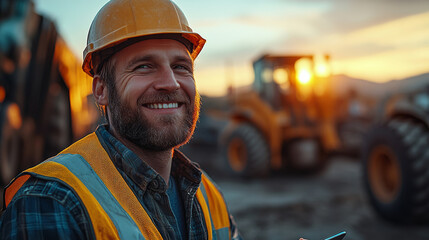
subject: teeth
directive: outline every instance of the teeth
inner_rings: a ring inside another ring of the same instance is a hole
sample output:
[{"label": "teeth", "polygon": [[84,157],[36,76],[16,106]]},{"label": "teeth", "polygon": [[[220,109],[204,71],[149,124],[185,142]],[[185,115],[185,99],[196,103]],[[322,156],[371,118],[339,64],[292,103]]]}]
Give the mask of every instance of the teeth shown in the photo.
[{"label": "teeth", "polygon": [[176,108],[178,107],[178,103],[157,103],[153,104],[149,104],[148,107],[152,109],[163,109]]}]

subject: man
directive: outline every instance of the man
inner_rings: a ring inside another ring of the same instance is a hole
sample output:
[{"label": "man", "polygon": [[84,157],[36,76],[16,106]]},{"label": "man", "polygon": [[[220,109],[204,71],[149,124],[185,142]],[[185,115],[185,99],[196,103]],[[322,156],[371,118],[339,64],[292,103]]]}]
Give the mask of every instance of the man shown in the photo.
[{"label": "man", "polygon": [[0,221],[0,239],[173,239],[240,239],[222,196],[213,182],[182,154],[175,149],[188,141],[192,134],[197,120],[200,102],[193,75],[193,63],[206,41],[190,28],[185,17],[179,8],[169,0],[112,0],[101,9],[93,21],[88,36],[88,44],[84,52],[83,70],[93,77],[93,94],[98,105],[104,109],[108,124],[97,127],[96,131],[67,148],[58,155],[22,173],[5,190],[5,203],[7,207]]}]

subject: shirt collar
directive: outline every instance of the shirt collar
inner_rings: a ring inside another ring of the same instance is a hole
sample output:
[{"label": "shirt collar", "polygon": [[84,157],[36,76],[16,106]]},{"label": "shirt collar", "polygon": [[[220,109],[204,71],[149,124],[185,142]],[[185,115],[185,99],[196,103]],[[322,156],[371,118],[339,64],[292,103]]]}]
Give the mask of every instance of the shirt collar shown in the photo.
[{"label": "shirt collar", "polygon": [[[138,157],[134,152],[129,149],[116,138],[108,132],[108,125],[100,125],[95,131],[102,145],[110,157],[115,166],[126,175],[145,192],[148,187],[152,190],[165,192],[167,188],[165,182],[160,175],[143,160]],[[184,178],[198,186],[201,181],[201,172],[196,164],[191,162],[190,160],[179,151],[175,149],[173,155],[173,162],[171,175],[175,177],[178,180]]]}]

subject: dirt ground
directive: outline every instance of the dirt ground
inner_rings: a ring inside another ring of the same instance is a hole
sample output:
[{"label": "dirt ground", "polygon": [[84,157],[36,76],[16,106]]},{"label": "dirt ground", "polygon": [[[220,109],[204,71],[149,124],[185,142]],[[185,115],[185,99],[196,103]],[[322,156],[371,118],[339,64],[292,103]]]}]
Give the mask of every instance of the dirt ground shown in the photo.
[{"label": "dirt ground", "polygon": [[221,188],[228,203],[230,210],[235,218],[241,233],[245,239],[293,240],[302,237],[312,240],[319,240],[342,231],[348,232],[344,240],[361,240],[366,239],[389,240],[420,239],[429,239],[429,226],[399,226],[388,223],[379,218],[373,211],[366,200],[361,179],[360,163],[355,159],[336,157],[331,159],[331,164],[324,172],[315,176],[278,176],[262,179],[249,181],[214,177]]}]

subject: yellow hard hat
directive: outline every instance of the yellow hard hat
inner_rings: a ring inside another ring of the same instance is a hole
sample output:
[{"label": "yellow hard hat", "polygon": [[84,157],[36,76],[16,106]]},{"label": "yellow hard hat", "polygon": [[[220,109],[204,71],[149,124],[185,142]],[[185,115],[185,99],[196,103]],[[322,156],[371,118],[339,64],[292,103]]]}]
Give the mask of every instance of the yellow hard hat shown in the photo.
[{"label": "yellow hard hat", "polygon": [[166,35],[180,41],[190,43],[191,58],[195,59],[203,48],[206,40],[196,33],[192,31],[184,14],[175,3],[169,0],[111,0],[98,12],[93,21],[89,30],[87,41],[87,46],[83,53],[83,63],[82,67],[85,73],[93,76],[94,70],[101,62],[103,57],[99,53],[114,48],[127,40],[138,40],[142,37],[151,38],[158,38]]}]

